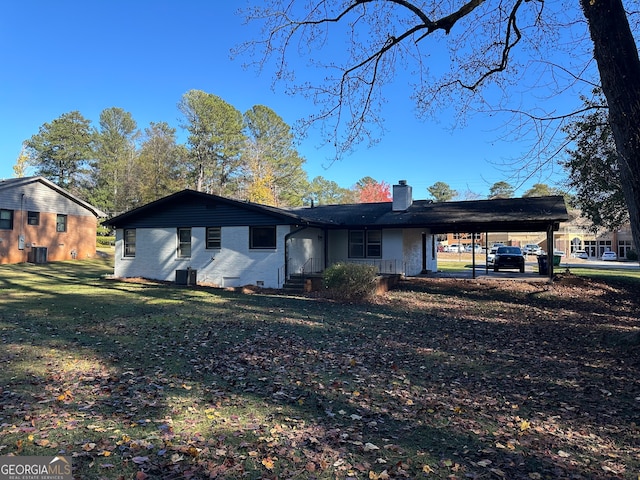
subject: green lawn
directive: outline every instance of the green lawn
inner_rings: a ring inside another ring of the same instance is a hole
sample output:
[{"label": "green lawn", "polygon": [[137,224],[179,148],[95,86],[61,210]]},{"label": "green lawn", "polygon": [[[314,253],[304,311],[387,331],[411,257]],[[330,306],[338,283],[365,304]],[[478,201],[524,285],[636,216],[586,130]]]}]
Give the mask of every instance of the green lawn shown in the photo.
[{"label": "green lawn", "polygon": [[[640,281],[640,268],[635,268],[631,269],[617,268],[612,267],[608,268],[602,266],[594,267],[571,267],[569,273],[584,277],[610,279],[628,279],[632,281]],[[471,271],[472,265],[471,258],[463,258],[457,259],[450,259],[438,260],[438,270],[445,273],[452,273],[452,274]],[[485,269],[484,266],[484,258],[476,259],[476,268],[478,272],[483,273]],[[554,273],[564,273],[566,269],[566,262],[561,262],[559,266],[554,267]],[[632,263],[637,267],[638,263]],[[537,266],[533,269],[537,272]]]},{"label": "green lawn", "polygon": [[[640,269],[624,270],[626,269],[609,269],[579,268],[572,268],[570,270],[572,274],[588,278],[601,279],[604,281],[626,281],[634,283],[636,282],[640,282]],[[560,268],[560,272],[565,269]]]},{"label": "green lawn", "polygon": [[287,296],[271,292],[251,294],[204,288],[187,288],[151,282],[135,283],[106,279],[112,268],[106,261],[0,266],[0,455],[70,455],[77,479],[159,478],[340,479],[428,478],[441,479],[486,478],[527,479],[564,478],[637,478],[640,471],[640,383],[638,278],[566,276],[553,284],[437,279],[409,281],[370,304],[340,304],[321,298]]}]

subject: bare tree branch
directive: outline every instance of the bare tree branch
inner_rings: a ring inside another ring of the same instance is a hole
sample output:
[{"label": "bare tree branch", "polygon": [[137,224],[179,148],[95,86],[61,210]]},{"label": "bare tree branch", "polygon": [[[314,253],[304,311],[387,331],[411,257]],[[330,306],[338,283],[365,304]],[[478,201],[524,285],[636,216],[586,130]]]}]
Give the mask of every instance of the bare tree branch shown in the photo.
[{"label": "bare tree branch", "polygon": [[518,0],[513,7],[508,19],[501,59],[499,65],[488,70],[479,76],[475,83],[468,85],[459,80],[460,85],[465,88],[471,90],[475,90],[479,86],[489,77],[505,70],[508,64],[510,51],[521,39],[521,34],[517,24],[516,18],[518,10],[521,6],[524,0]]},{"label": "bare tree branch", "polygon": [[[240,49],[261,50],[261,57],[257,64],[259,69],[264,68],[268,59],[275,55],[277,59],[275,78],[292,81],[294,73],[288,70],[287,57],[296,44],[306,46],[314,42],[324,43],[329,31],[317,30],[340,24],[353,31],[362,21],[369,21],[374,33],[388,32],[385,37],[367,37],[361,53],[351,52],[350,64],[326,66],[341,71],[333,87],[330,82],[325,86],[305,84],[294,89],[298,92],[305,90],[319,103],[326,107],[303,123],[308,126],[315,122],[325,122],[331,119],[334,123],[329,139],[341,153],[346,151],[365,137],[372,141],[368,125],[382,126],[377,114],[382,97],[379,89],[387,82],[394,65],[394,50],[404,57],[410,45],[416,46],[438,30],[450,35],[454,26],[484,5],[486,0],[470,0],[454,11],[445,13],[439,5],[427,13],[426,4],[408,0],[355,0],[345,3],[340,9],[332,9],[336,3],[328,0],[318,0],[301,13],[296,11],[297,2],[275,2],[280,8],[271,6],[257,7],[247,14],[248,20],[263,20],[266,34],[264,41],[249,42]],[[505,70],[508,65],[511,51],[522,38],[516,15],[525,1],[515,0],[507,17],[502,39],[495,40],[490,49],[503,45],[495,61],[488,60],[481,69],[475,69],[475,78],[470,83],[458,77],[454,84],[468,90],[475,90],[490,77]],[[452,88],[454,83],[444,83],[443,88]],[[368,11],[367,6],[372,6],[376,11]]]},{"label": "bare tree branch", "polygon": [[561,115],[539,116],[533,114],[529,112],[517,110],[510,110],[508,109],[504,111],[520,115],[525,116],[531,120],[539,122],[553,122],[559,120],[568,120],[572,119],[581,114],[591,111],[603,109],[608,109],[607,105],[590,105]]},{"label": "bare tree branch", "polygon": [[[483,102],[480,87],[512,80],[500,74],[514,67],[512,56],[523,40],[523,29],[544,39],[542,16],[545,4],[543,0],[504,0],[497,2],[482,0],[468,0],[447,11],[450,4],[437,1],[395,0],[316,0],[306,4],[295,0],[271,0],[271,4],[253,9],[246,14],[246,19],[263,22],[265,38],[246,43],[243,48],[260,55],[254,64],[260,69],[265,68],[269,59],[276,57],[276,79],[285,81],[290,92],[306,95],[319,107],[317,111],[299,124],[305,130],[316,124],[321,125],[326,143],[335,146],[337,159],[364,139],[374,144],[383,130],[382,106],[385,102],[384,87],[394,78],[400,62],[414,64],[416,84],[415,95],[419,114],[434,109],[436,105],[456,106],[461,111],[467,108],[471,100]],[[436,32],[451,35],[457,33],[450,48],[449,72],[434,74],[443,70],[442,65],[426,61],[433,47],[441,41]],[[329,72],[324,82],[298,82],[295,77],[306,75],[305,69],[294,72],[288,61],[308,55],[312,64]],[[335,45],[335,52],[324,65],[315,53],[340,36],[340,31],[348,36],[344,51]],[[557,70],[577,82],[585,72],[574,73],[566,66]],[[539,43],[529,35],[529,48],[537,48]],[[560,117],[555,115],[541,116],[539,120]],[[482,37],[474,38],[475,30],[482,31]],[[570,20],[565,25],[575,25],[580,23]]]}]

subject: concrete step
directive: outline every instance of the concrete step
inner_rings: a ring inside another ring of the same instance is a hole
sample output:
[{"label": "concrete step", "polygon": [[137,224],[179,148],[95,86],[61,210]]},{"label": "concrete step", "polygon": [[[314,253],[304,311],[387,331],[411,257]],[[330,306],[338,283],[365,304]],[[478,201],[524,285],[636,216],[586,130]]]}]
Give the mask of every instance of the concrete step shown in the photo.
[{"label": "concrete step", "polygon": [[283,285],[283,290],[291,292],[300,293],[304,292],[307,281],[306,276],[298,274],[293,274]]}]

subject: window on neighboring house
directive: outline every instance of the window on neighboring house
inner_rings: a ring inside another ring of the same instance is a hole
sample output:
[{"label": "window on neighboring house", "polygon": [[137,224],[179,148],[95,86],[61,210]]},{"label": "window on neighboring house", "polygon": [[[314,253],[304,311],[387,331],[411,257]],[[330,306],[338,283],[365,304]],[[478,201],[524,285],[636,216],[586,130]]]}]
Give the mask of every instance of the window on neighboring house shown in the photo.
[{"label": "window on neighboring house", "polygon": [[135,257],[136,247],[136,229],[124,229],[124,257]]},{"label": "window on neighboring house", "polygon": [[382,258],[382,234],[381,230],[353,230],[349,232],[349,258]]},{"label": "window on neighboring house", "polygon": [[0,209],[0,229],[11,230],[13,229],[13,210]]},{"label": "window on neighboring house", "polygon": [[206,249],[221,249],[221,227],[206,227]]},{"label": "window on neighboring house", "polygon": [[39,224],[39,212],[32,211],[28,211],[27,221],[28,225],[38,226]]},{"label": "window on neighboring house", "polygon": [[178,244],[177,255],[182,258],[187,257],[191,257],[191,228],[178,228]]},{"label": "window on neighboring house", "polygon": [[68,215],[58,214],[56,218],[56,231],[59,232],[66,232],[67,230],[67,216]]},{"label": "window on neighboring house", "polygon": [[254,227],[250,227],[250,249],[276,249],[276,226],[256,226]]}]

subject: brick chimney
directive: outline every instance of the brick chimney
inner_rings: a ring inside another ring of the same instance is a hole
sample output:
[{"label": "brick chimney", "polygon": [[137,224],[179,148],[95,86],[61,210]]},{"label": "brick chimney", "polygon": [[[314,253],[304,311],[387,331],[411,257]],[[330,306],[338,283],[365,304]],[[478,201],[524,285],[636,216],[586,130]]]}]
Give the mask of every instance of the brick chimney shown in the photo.
[{"label": "brick chimney", "polygon": [[397,185],[393,185],[393,198],[392,211],[406,211],[412,204],[412,187],[407,184],[406,180],[400,180]]}]

